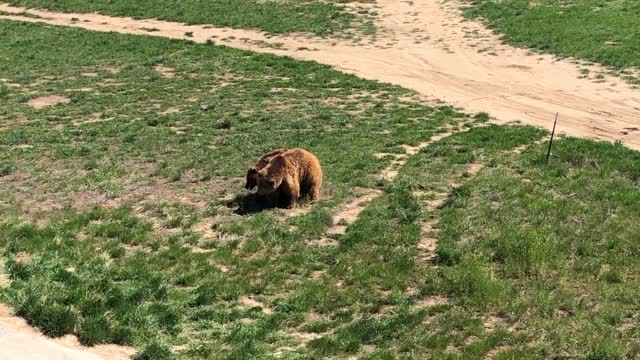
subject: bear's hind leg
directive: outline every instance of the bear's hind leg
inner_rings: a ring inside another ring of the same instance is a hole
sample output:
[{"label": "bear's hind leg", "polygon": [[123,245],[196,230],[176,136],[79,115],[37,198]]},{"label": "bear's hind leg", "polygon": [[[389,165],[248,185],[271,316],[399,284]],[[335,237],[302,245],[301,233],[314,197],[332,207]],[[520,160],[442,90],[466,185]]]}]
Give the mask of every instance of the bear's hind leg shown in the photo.
[{"label": "bear's hind leg", "polygon": [[312,183],[309,189],[310,199],[311,203],[315,202],[319,200],[320,188],[321,184],[319,183]]}]

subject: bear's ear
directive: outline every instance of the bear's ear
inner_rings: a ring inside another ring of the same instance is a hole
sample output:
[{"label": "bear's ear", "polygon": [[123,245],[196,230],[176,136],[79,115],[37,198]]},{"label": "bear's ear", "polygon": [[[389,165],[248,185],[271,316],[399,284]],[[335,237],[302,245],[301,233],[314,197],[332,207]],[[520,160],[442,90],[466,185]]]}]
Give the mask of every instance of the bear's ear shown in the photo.
[{"label": "bear's ear", "polygon": [[277,168],[282,169],[286,167],[287,165],[287,161],[285,157],[281,155],[277,155],[271,159],[270,164],[271,166],[275,166]]},{"label": "bear's ear", "polygon": [[250,190],[257,186],[257,175],[258,171],[254,166],[247,171],[245,188]]}]

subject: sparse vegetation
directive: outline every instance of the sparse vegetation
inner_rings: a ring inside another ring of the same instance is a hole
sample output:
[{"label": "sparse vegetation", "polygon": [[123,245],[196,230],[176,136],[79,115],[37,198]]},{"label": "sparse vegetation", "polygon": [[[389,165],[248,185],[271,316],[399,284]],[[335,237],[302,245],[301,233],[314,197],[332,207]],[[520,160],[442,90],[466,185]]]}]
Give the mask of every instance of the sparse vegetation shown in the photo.
[{"label": "sparse vegetation", "polygon": [[549,0],[536,1],[520,0],[492,1],[486,0],[472,0],[472,7],[466,10],[467,16],[484,19],[488,26],[504,34],[504,38],[507,42],[517,46],[528,47],[555,54],[562,57],[572,57],[600,63],[622,71],[640,68],[640,39],[637,35],[640,31],[640,24],[637,20],[640,16],[640,3],[633,0],[609,1],[589,0],[577,1]]},{"label": "sparse vegetation", "polygon": [[174,1],[169,5],[163,0],[139,0],[135,1],[119,0],[100,0],[96,1],[64,0],[54,2],[38,0],[10,0],[10,4],[18,6],[39,7],[56,11],[73,12],[97,12],[108,15],[163,19],[196,24],[208,24],[238,28],[257,29],[274,33],[307,32],[319,35],[325,35],[349,29],[353,21],[362,22],[367,34],[372,32],[372,22],[365,20],[357,20],[358,17],[366,17],[370,14],[353,14],[343,5],[353,0],[329,1],[303,0],[268,1],[248,0],[188,0]]}]

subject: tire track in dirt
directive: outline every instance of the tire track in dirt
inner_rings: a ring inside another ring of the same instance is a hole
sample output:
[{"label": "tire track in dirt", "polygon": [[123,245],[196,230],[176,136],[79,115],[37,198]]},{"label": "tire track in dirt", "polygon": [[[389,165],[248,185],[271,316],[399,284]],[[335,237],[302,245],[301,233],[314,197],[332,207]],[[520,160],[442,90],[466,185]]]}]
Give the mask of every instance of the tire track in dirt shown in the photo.
[{"label": "tire track in dirt", "polygon": [[[447,180],[449,189],[442,189],[416,194],[421,196],[426,195],[433,195],[433,199],[424,201],[424,205],[427,212],[431,212],[444,204],[450,195],[452,189],[462,186],[475,178],[478,173],[485,167],[486,162],[481,160],[467,164],[464,173],[464,177],[456,176],[452,176]],[[438,216],[424,221],[422,225],[422,236],[417,246],[420,251],[417,261],[418,265],[424,268],[432,266],[431,262],[435,259],[438,240],[437,235],[438,231],[437,227],[441,219]],[[549,140],[546,135],[536,141],[518,146],[503,153],[507,154],[520,155],[526,150],[534,146],[542,145]]]},{"label": "tire track in dirt", "polygon": [[[416,263],[420,267],[425,268],[431,266],[431,262],[436,256],[436,251],[438,240],[436,235],[438,231],[437,226],[440,221],[440,217],[436,217],[423,222],[422,227],[422,236],[417,245],[419,252]],[[425,201],[424,205],[427,211],[430,212],[443,205],[450,195],[450,191],[442,191],[440,192],[429,192],[421,195],[431,194],[434,195],[434,199]],[[485,165],[485,162],[481,161],[467,164],[465,171],[465,183],[474,178]],[[455,188],[464,185],[458,183],[459,178],[453,177],[448,181],[451,188]]]},{"label": "tire track in dirt", "polygon": [[[433,218],[425,220],[422,225],[422,237],[416,246],[419,252],[416,258],[416,264],[418,268],[426,270],[435,268],[439,265],[433,263],[437,255],[436,251],[438,243],[438,225],[442,219],[440,214]],[[445,191],[433,191],[414,195],[434,194],[434,199],[423,202],[426,210],[430,212],[442,206],[450,195],[452,190],[464,185],[473,180],[486,165],[486,161],[482,160],[467,164],[463,176],[452,175],[448,180],[449,188]],[[432,294],[416,300],[415,306],[419,308],[427,308],[449,304],[449,298],[444,294]],[[483,330],[487,333],[493,333],[498,325],[505,327],[502,319],[497,316],[489,315],[482,318]],[[533,142],[518,146],[510,150],[505,150],[504,154],[520,155],[529,148],[543,144],[549,139],[545,136]],[[498,353],[516,348],[518,346],[508,345],[500,345],[491,349],[485,354],[484,359],[494,359]],[[460,346],[449,344],[447,351],[454,353],[460,353]],[[479,340],[476,335],[466,339],[465,346],[471,345]],[[512,327],[507,331],[513,331]]]},{"label": "tire track in dirt", "polygon": [[[333,225],[327,231],[328,234],[342,234],[346,233],[348,225],[356,221],[361,213],[371,201],[382,195],[382,191],[374,189],[359,189],[361,196],[353,199],[342,204],[332,213]],[[443,132],[434,134],[429,140],[422,142],[415,146],[407,145],[401,145],[405,150],[405,154],[381,154],[384,155],[392,155],[394,158],[391,163],[380,173],[375,176],[388,181],[393,181],[399,174],[400,168],[405,164],[409,157],[418,153],[424,148],[440,140],[456,133],[451,126],[443,127]],[[469,131],[467,129],[458,132]]]},{"label": "tire track in dirt", "polygon": [[590,68],[591,73],[604,72],[602,67],[578,65],[570,60],[560,60],[548,55],[533,55],[525,49],[517,49],[501,43],[500,38],[477,22],[464,20],[460,13],[461,0],[438,1],[420,0],[410,1],[378,0],[379,32],[376,42],[357,44],[344,40],[322,39],[306,34],[294,34],[286,36],[272,36],[256,31],[185,24],[155,20],[142,20],[90,14],[60,13],[14,7],[6,4],[0,4],[0,10],[10,15],[1,15],[0,19],[5,19],[74,27],[97,31],[155,36],[187,40],[202,43],[209,41],[241,49],[289,56],[303,60],[313,60],[368,79],[383,81],[413,89],[430,99],[439,99],[470,112],[488,112],[500,122],[518,121],[550,129],[555,112],[561,113],[557,131],[570,135],[611,141],[620,140],[632,148],[640,150],[640,131],[630,130],[640,128],[640,92],[617,78],[609,77],[603,84],[580,78],[579,68]]}]

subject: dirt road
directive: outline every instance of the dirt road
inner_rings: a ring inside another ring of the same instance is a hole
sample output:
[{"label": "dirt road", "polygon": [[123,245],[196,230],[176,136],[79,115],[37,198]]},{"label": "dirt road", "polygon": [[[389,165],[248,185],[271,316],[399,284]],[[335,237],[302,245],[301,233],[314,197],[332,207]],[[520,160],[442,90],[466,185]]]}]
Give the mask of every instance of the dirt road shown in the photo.
[{"label": "dirt road", "polygon": [[[380,15],[377,41],[359,45],[346,40],[321,39],[303,34],[284,36],[269,36],[256,31],[188,25],[165,21],[110,17],[96,14],[65,14],[39,10],[31,10],[0,4],[0,11],[11,14],[0,18],[75,27],[98,31],[148,35],[189,40],[202,43],[209,40],[236,48],[286,55],[305,60],[314,60],[365,78],[387,82],[413,89],[429,99],[438,99],[462,108],[469,112],[488,112],[500,122],[520,121],[539,126],[550,128],[555,112],[560,112],[559,131],[575,136],[609,140],[620,140],[632,148],[640,149],[640,90],[634,89],[617,78],[609,77],[603,82],[580,78],[580,66],[569,60],[559,60],[547,55],[537,55],[501,44],[500,39],[477,22],[465,21],[460,14],[458,0],[444,2],[423,0],[407,1],[379,0],[375,8]],[[591,66],[591,74],[602,70]]]},{"label": "dirt road", "polygon": [[76,337],[71,335],[55,339],[48,338],[29,326],[25,320],[12,315],[10,309],[6,306],[0,303],[0,360],[40,360],[44,359],[53,360],[100,360],[104,359],[117,360],[129,359],[135,351],[131,348],[113,345],[101,345],[88,348],[80,345]]}]

